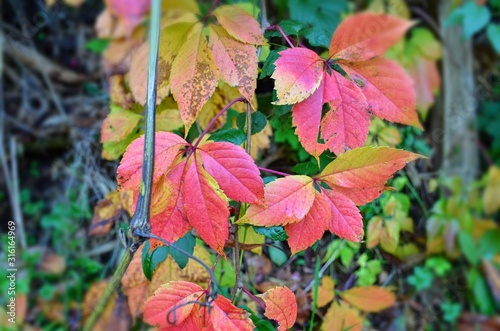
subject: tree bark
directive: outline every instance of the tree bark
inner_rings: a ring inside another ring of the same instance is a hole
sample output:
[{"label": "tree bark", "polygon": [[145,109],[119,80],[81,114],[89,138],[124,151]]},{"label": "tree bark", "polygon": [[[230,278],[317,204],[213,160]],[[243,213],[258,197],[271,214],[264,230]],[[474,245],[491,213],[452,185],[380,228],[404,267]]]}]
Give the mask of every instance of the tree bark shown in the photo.
[{"label": "tree bark", "polygon": [[459,176],[465,186],[475,179],[478,172],[479,163],[478,159],[477,134],[475,127],[477,103],[475,89],[473,65],[474,56],[471,40],[464,40],[461,26],[457,25],[446,27],[444,23],[452,10],[452,0],[440,0],[439,12],[441,28],[441,35],[445,44],[443,48],[443,118],[443,132],[434,136],[442,136],[443,158],[442,171],[444,176]]}]

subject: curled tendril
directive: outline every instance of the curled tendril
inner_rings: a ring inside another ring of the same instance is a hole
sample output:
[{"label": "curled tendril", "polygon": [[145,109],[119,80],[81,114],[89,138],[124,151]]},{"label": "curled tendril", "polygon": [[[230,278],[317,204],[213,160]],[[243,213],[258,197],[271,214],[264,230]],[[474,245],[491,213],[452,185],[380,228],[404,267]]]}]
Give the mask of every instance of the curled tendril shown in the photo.
[{"label": "curled tendril", "polygon": [[189,258],[197,262],[205,268],[209,274],[211,280],[212,288],[212,292],[207,289],[206,294],[207,298],[206,303],[209,305],[214,301],[218,294],[218,286],[216,278],[213,272],[209,266],[208,266],[201,260],[195,256],[176,246],[172,243],[162,238],[151,233],[146,233],[139,229],[134,230],[134,235],[145,238],[150,238],[158,240],[170,247],[175,249]]},{"label": "curled tendril", "polygon": [[[209,302],[208,299],[208,293],[207,296],[207,301],[203,302],[197,300],[193,301],[189,301],[178,305],[176,305],[167,313],[166,318],[167,323],[171,325],[176,325],[177,321],[176,311],[181,308],[191,304],[196,304],[200,306],[201,307],[208,307],[208,311],[209,315],[210,313],[211,308],[212,310],[211,303],[213,300]],[[173,314],[173,319],[171,319],[171,318]]]}]

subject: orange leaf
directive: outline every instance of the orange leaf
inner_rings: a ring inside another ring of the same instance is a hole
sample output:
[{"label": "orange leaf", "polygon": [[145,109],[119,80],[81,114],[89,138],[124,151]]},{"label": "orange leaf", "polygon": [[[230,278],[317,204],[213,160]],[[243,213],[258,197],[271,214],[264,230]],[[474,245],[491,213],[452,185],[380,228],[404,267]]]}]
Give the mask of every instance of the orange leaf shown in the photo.
[{"label": "orange leaf", "polygon": [[[163,29],[160,39],[158,59],[157,98],[157,103],[167,96],[170,90],[169,81],[173,62],[181,47],[184,43],[189,33],[194,25],[192,22],[181,22],[169,26]],[[146,101],[147,91],[147,81],[148,71],[144,69],[147,68],[149,44],[145,42],[132,56],[129,74],[130,80],[130,88],[137,102],[144,106]]]},{"label": "orange leaf", "polygon": [[205,169],[217,182],[226,195],[231,199],[247,203],[262,203],[264,196],[264,185],[260,176],[260,172],[251,157],[247,154],[243,148],[230,143],[222,142],[216,143],[208,143],[198,148]]},{"label": "orange leaf", "polygon": [[248,208],[246,213],[237,223],[241,224],[245,223],[262,226],[268,226],[285,225],[298,222],[306,216],[314,202],[315,192],[312,179],[306,176],[286,176],[288,177],[278,179],[265,186],[265,193],[264,198],[266,206],[258,205],[252,205]]},{"label": "orange leaf", "polygon": [[330,55],[335,59],[343,59],[347,61],[363,61],[368,60],[376,56],[381,56],[394,44],[399,40],[414,23],[409,21],[385,14],[360,13],[349,17],[342,22],[336,30],[332,38],[330,45]]},{"label": "orange leaf", "polygon": [[189,221],[200,236],[209,246],[223,256],[225,256],[223,250],[226,242],[229,236],[229,217],[228,202],[226,197],[219,187],[217,183],[203,168],[196,160],[189,163],[185,176],[183,189],[184,207]]},{"label": "orange leaf", "polygon": [[398,123],[411,125],[423,130],[423,128],[419,121],[418,115],[415,109],[416,105],[416,98],[415,93],[411,79],[397,63],[391,60],[380,58],[377,58],[362,62],[339,62],[339,64],[361,89],[367,100],[371,111],[376,117]]},{"label": "orange leaf", "polygon": [[362,238],[364,233],[363,226],[362,217],[357,207],[350,199],[339,193],[331,190],[323,190],[323,193],[329,201],[330,205],[331,216],[328,227],[331,233],[335,234],[350,241],[359,242]]},{"label": "orange leaf", "polygon": [[215,90],[219,76],[216,64],[207,42],[206,38],[203,33],[203,24],[199,22],[194,24],[189,34],[185,43],[183,44],[173,62],[170,81],[172,93],[178,103],[180,112],[186,128],[187,133],[203,106],[209,99]]},{"label": "orange leaf", "polygon": [[362,311],[371,312],[378,312],[383,310],[391,306],[395,303],[396,299],[395,295],[390,291],[388,289],[376,286],[370,286],[366,287],[355,287],[343,292],[340,294],[343,299]]},{"label": "orange leaf", "polygon": [[294,104],[302,101],[311,96],[319,87],[323,77],[324,61],[314,52],[305,48],[298,47],[284,50],[280,52],[280,56],[275,62],[276,69],[271,77],[275,80],[275,86],[277,97],[277,104],[281,105],[286,104]]},{"label": "orange leaf", "polygon": [[315,196],[314,201],[308,213],[300,222],[292,224],[285,225],[284,229],[288,236],[288,243],[290,247],[292,255],[311,246],[322,237],[325,231],[328,227],[328,223],[331,216],[330,205],[328,200],[321,194],[315,190],[314,193]]},{"label": "orange leaf", "polygon": [[258,64],[257,51],[254,45],[244,44],[234,39],[221,27],[214,25],[210,25],[209,44],[210,49],[213,55],[219,71],[220,78],[233,87],[237,87],[242,95],[248,100],[252,100],[254,96],[254,92],[256,88],[256,84]]},{"label": "orange leaf", "polygon": [[335,296],[334,287],[335,289],[335,283],[333,279],[329,276],[323,276],[321,280],[321,284],[318,288],[318,295],[316,303],[318,308],[320,308],[324,307],[332,301],[334,300]]},{"label": "orange leaf", "polygon": [[297,302],[294,293],[286,287],[278,287],[269,290],[265,293],[258,296],[263,299],[266,305],[266,307],[264,315],[269,318],[277,321],[279,326],[277,330],[280,331],[284,331],[290,329],[295,323],[297,316]]},{"label": "orange leaf", "polygon": [[337,186],[345,188],[377,188],[377,190],[397,171],[403,168],[408,163],[423,156],[406,151],[384,147],[362,147],[347,152],[337,157],[334,161],[327,165],[318,178],[325,181],[329,185]]},{"label": "orange leaf", "polygon": [[144,320],[149,324],[161,326],[182,326],[187,319],[193,318],[191,313],[196,304],[194,302],[199,300],[200,296],[204,295],[204,289],[198,285],[190,282],[180,281],[171,281],[155,291],[154,295],[147,300],[144,307]]},{"label": "orange leaf", "polygon": [[[142,171],[144,144],[144,135],[135,140],[128,146],[121,162],[117,170],[117,178],[118,184],[121,190],[138,190],[140,186]],[[155,182],[168,170],[179,154],[181,148],[187,145],[186,141],[180,137],[172,133],[162,132],[155,133],[155,168],[153,181]]]},{"label": "orange leaf", "polygon": [[363,319],[360,315],[358,310],[350,307],[346,304],[342,302],[334,302],[330,307],[327,312],[321,326],[321,331],[361,331],[363,326]]},{"label": "orange leaf", "polygon": [[263,45],[265,42],[259,23],[249,14],[239,7],[228,5],[222,6],[215,9],[212,13],[217,19],[219,23],[223,26],[232,37],[242,42],[254,45]]}]

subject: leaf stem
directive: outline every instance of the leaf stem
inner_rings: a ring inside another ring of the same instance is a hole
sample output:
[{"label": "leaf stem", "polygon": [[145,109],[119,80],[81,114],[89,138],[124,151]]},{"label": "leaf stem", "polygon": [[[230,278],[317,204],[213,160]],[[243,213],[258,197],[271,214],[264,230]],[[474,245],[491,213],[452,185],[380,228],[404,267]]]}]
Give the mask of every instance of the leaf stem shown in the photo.
[{"label": "leaf stem", "polygon": [[208,132],[212,126],[220,116],[226,112],[231,106],[238,102],[244,102],[247,100],[243,97],[240,97],[233,100],[228,104],[212,119],[193,146],[193,149],[196,149],[199,144],[203,138]]},{"label": "leaf stem", "polygon": [[288,37],[284,32],[280,26],[278,25],[275,25],[268,27],[267,30],[277,30],[281,33],[283,37],[287,42],[291,48],[295,48],[295,47]]},{"label": "leaf stem", "polygon": [[245,293],[254,301],[264,310],[266,309],[266,307],[262,301],[251,293],[249,290],[244,287],[242,287],[242,291]]},{"label": "leaf stem", "polygon": [[286,173],[270,169],[262,167],[259,167],[257,168],[263,172],[266,172],[282,176],[286,177],[287,176],[291,176],[291,174]]}]

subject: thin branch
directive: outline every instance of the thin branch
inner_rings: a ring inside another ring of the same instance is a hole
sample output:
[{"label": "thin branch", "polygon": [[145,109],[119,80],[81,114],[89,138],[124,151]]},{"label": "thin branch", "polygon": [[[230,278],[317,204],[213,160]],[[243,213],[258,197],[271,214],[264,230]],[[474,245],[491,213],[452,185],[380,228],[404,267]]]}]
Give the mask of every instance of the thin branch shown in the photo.
[{"label": "thin branch", "polygon": [[270,169],[261,167],[258,167],[259,170],[263,172],[267,172],[272,174],[276,174],[277,175],[287,177],[285,176],[290,176],[291,174],[286,173]]},{"label": "thin branch", "polygon": [[209,123],[196,142],[193,146],[193,149],[196,149],[199,144],[202,140],[203,138],[208,132],[212,126],[220,116],[224,114],[231,106],[238,102],[243,102],[247,100],[243,97],[239,97],[233,100],[222,109]]},{"label": "thin branch", "polygon": [[267,30],[277,30],[281,33],[283,37],[287,42],[291,48],[293,48],[295,47],[288,37],[284,32],[280,26],[278,25],[275,25],[268,27]]}]

